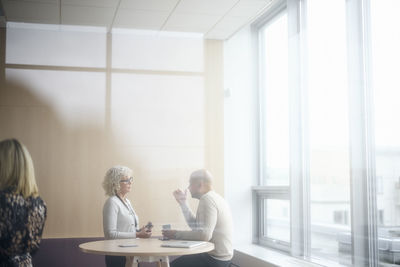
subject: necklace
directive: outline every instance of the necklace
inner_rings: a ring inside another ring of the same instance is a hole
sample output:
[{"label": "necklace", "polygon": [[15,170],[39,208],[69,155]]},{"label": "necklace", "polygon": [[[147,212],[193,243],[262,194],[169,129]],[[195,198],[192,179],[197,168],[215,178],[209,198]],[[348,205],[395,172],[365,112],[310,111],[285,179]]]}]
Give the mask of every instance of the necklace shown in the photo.
[{"label": "necklace", "polygon": [[128,210],[130,215],[131,215],[134,217],[135,225],[135,229],[137,226],[137,220],[134,212],[133,209],[129,203],[130,202],[126,202],[123,200],[121,198],[118,194],[117,196],[119,199],[124,205]]}]

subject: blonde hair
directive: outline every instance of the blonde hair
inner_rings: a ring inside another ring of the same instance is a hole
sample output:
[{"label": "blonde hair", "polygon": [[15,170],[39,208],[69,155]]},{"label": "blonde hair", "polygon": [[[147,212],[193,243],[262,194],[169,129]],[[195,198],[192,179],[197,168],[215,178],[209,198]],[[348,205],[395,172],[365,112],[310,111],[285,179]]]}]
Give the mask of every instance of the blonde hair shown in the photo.
[{"label": "blonde hair", "polygon": [[29,152],[25,146],[16,139],[7,139],[0,142],[0,190],[10,189],[17,194],[21,194],[25,198],[31,196],[38,197],[38,189],[35,178],[33,162]]},{"label": "blonde hair", "polygon": [[120,181],[125,177],[129,177],[131,176],[133,171],[129,168],[124,166],[120,166],[118,165],[112,167],[107,171],[103,181],[102,185],[105,191],[105,194],[109,196],[114,196],[120,189]]}]

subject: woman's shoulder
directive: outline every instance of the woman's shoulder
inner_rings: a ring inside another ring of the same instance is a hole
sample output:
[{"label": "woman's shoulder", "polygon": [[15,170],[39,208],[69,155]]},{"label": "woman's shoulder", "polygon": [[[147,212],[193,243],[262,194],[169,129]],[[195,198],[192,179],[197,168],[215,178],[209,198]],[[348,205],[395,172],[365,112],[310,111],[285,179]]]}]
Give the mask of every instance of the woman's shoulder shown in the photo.
[{"label": "woman's shoulder", "polygon": [[27,216],[36,215],[46,219],[47,213],[47,208],[46,204],[41,197],[37,196],[32,196],[25,198],[20,194],[16,194],[9,190],[2,190],[0,193],[0,210],[9,214],[16,213],[22,216],[22,215]]},{"label": "woman's shoulder", "polygon": [[121,206],[120,200],[115,196],[110,196],[105,202],[103,206],[103,212],[117,211],[121,209],[120,204]]},{"label": "woman's shoulder", "polygon": [[26,202],[24,198],[20,194],[16,194],[10,189],[0,190],[0,202],[2,207],[9,206],[25,206],[26,204]]},{"label": "woman's shoulder", "polygon": [[18,206],[32,206],[36,207],[40,206],[42,207],[46,207],[46,204],[44,200],[39,196],[32,196],[25,198],[20,194],[15,193],[10,190],[1,190],[0,193],[0,202],[5,205]]},{"label": "woman's shoulder", "polygon": [[117,196],[111,196],[105,201],[105,205],[118,205],[120,200],[119,200]]},{"label": "woman's shoulder", "polygon": [[9,190],[0,190],[0,208],[6,206],[9,201],[10,196],[10,192],[7,191]]},{"label": "woman's shoulder", "polygon": [[43,223],[47,216],[47,206],[44,200],[39,196],[32,196],[26,199],[27,207],[31,208],[30,209],[30,216],[33,216],[37,218],[41,218],[42,222],[43,220]]},{"label": "woman's shoulder", "polygon": [[31,206],[36,207],[42,207],[47,208],[47,206],[44,200],[39,196],[32,196],[27,199],[27,202],[30,202]]},{"label": "woman's shoulder", "polygon": [[0,192],[0,197],[3,198],[10,197],[10,195],[16,195],[12,192],[14,191],[13,188],[7,188],[5,189],[1,189]]}]

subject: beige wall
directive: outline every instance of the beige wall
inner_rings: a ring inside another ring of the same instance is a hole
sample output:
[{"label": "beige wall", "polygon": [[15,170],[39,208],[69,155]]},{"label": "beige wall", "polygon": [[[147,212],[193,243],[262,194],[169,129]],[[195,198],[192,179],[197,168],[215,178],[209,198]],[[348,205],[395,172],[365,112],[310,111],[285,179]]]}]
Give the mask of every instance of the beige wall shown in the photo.
[{"label": "beige wall", "polygon": [[214,176],[220,178],[215,180],[215,187],[220,194],[224,196],[224,134],[223,130],[224,120],[224,101],[223,78],[223,42],[215,40],[207,40],[205,43],[205,105],[205,149],[205,168],[211,171]]},{"label": "beige wall", "polygon": [[[190,172],[197,168],[206,167],[215,175],[215,190],[223,195],[223,75],[222,71],[223,43],[218,41],[204,41],[204,68],[202,72],[135,70],[126,73],[137,79],[144,79],[148,90],[158,90],[157,86],[164,83],[167,88],[174,88],[174,83],[190,84],[196,82],[196,94],[201,90],[204,94],[202,121],[193,122],[183,117],[172,126],[176,128],[176,134],[170,129],[164,134],[171,137],[164,140],[163,127],[158,135],[150,131],[148,136],[160,138],[156,144],[149,143],[144,137],[143,141],[132,142],[129,135],[138,134],[129,122],[130,116],[117,127],[114,122],[129,111],[132,120],[144,127],[146,121],[134,121],[140,116],[148,116],[140,111],[137,102],[135,106],[127,106],[126,99],[121,98],[122,91],[115,96],[117,86],[108,79],[112,76],[109,67],[86,72],[77,67],[43,66],[6,63],[3,52],[0,65],[2,78],[6,67],[6,77],[18,77],[21,73],[27,78],[1,87],[0,96],[0,139],[12,137],[18,138],[27,146],[33,157],[40,193],[49,208],[44,237],[83,237],[102,236],[102,207],[106,197],[101,186],[104,174],[111,165],[120,164],[131,167],[134,171],[135,180],[129,198],[133,203],[142,225],[150,220],[156,225],[155,234],[162,223],[171,223],[178,228],[184,228],[185,224],[179,209],[171,193],[177,187],[183,188],[187,186],[187,180]],[[203,131],[200,135],[194,132],[195,137],[185,136],[185,143],[181,140],[168,143],[186,127],[182,121],[194,129]],[[179,106],[167,111],[167,115],[181,114]],[[65,83],[61,87],[57,82],[61,73],[71,78],[59,81]],[[88,84],[96,89],[79,89],[82,83]],[[56,105],[54,101],[76,103],[73,105]],[[158,114],[148,114],[149,117],[162,124],[162,119],[152,118]],[[157,124],[153,123],[149,129],[157,130]],[[36,79],[34,84],[29,79],[32,75]],[[145,75],[153,75],[154,79],[147,79]],[[189,109],[194,115],[198,109]],[[192,200],[191,205],[196,207],[196,201]],[[5,37],[4,30],[1,36],[3,41]],[[166,98],[175,103],[167,94]],[[144,102],[143,109],[149,108]],[[3,51],[5,42],[1,42]],[[158,79],[160,83],[152,83]],[[86,75],[91,78],[86,81]],[[202,140],[198,143],[199,135]]]}]

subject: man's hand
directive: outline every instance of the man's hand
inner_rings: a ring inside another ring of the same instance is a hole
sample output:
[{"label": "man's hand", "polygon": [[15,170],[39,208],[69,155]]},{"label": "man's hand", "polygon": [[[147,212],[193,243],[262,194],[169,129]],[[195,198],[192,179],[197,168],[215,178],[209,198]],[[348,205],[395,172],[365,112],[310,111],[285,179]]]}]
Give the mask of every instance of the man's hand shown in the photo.
[{"label": "man's hand", "polygon": [[185,204],[187,200],[187,189],[183,192],[182,190],[178,189],[173,192],[173,195],[178,203],[181,205]]},{"label": "man's hand", "polygon": [[177,231],[175,230],[162,230],[162,235],[167,238],[170,239],[174,239],[177,237],[175,236]]},{"label": "man's hand", "polygon": [[140,228],[140,230],[136,233],[136,237],[143,238],[148,238],[152,235],[151,228],[150,230],[144,226],[145,227]]}]

